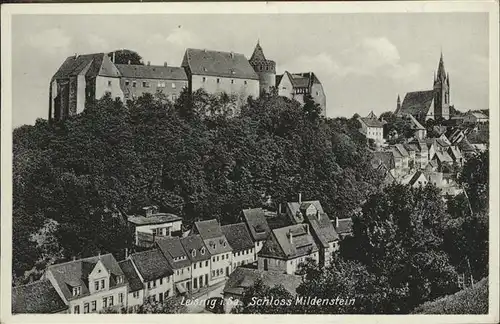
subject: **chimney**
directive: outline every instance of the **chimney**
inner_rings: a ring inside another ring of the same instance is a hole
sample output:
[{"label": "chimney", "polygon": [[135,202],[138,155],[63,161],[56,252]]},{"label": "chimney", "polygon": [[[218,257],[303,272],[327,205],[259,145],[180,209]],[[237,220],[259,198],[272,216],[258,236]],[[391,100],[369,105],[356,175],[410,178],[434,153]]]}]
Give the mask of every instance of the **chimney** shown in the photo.
[{"label": "chimney", "polygon": [[301,204],[302,202],[301,197],[302,199],[301,192],[299,192],[298,197],[298,203]]},{"label": "chimney", "polygon": [[278,216],[281,215],[282,209],[281,211],[282,206],[281,208],[281,203],[279,203],[278,206]]},{"label": "chimney", "polygon": [[291,230],[289,230],[289,236],[290,244],[294,245],[293,244],[293,235]]},{"label": "chimney", "polygon": [[302,224],[304,225],[304,229],[306,230],[307,234],[310,234],[309,229],[309,227],[307,223],[304,223],[306,224]]},{"label": "chimney", "polygon": [[76,256],[73,256],[72,259],[74,262],[76,260]]},{"label": "chimney", "polygon": [[113,52],[112,55],[112,62],[115,63],[115,52]]},{"label": "chimney", "polygon": [[336,215],[335,220],[335,229],[337,229],[339,225],[339,219]]},{"label": "chimney", "polygon": [[123,258],[127,259],[128,255],[128,248],[125,248],[125,257]]},{"label": "chimney", "polygon": [[166,61],[164,63],[164,67],[167,67],[168,65]]},{"label": "chimney", "polygon": [[101,257],[101,252],[99,250],[98,255],[99,260]]},{"label": "chimney", "polygon": [[149,61],[147,61],[147,65],[150,66],[151,62]]},{"label": "chimney", "polygon": [[128,60],[128,65],[132,64],[131,63],[131,60]]},{"label": "chimney", "polygon": [[321,219],[321,215],[319,211],[317,211],[317,218],[319,222]]}]

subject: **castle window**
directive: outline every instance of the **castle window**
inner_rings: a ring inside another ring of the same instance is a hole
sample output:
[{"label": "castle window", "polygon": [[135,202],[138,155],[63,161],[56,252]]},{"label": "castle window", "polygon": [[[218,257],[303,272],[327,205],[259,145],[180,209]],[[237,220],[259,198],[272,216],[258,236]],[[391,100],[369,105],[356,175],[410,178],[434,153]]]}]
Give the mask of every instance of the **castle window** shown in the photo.
[{"label": "castle window", "polygon": [[136,87],[137,85],[136,81],[133,81],[132,83],[132,87]]},{"label": "castle window", "polygon": [[150,86],[149,82],[144,81],[142,84],[144,86],[142,87],[149,88]]},{"label": "castle window", "polygon": [[111,86],[112,85],[112,81],[108,81],[108,86]]},{"label": "castle window", "polygon": [[125,86],[129,86],[130,83],[127,79],[125,82]]},{"label": "castle window", "polygon": [[175,89],[176,88],[176,84],[174,83],[172,83],[172,89]]},{"label": "castle window", "polygon": [[205,82],[206,81],[206,77],[202,77],[202,82]]},{"label": "castle window", "polygon": [[246,79],[244,82],[245,86],[247,83]]},{"label": "castle window", "polygon": [[232,84],[234,84],[234,80],[232,78],[231,83]]},{"label": "castle window", "polygon": [[217,79],[217,83],[220,83],[220,79],[218,77]]}]

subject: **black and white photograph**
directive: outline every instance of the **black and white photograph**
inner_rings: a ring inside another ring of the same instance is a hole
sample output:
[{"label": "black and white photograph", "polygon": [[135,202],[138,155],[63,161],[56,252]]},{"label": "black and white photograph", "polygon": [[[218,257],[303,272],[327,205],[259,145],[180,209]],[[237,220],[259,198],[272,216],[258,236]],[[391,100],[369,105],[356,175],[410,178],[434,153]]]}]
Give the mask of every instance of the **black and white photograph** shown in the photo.
[{"label": "black and white photograph", "polygon": [[[498,323],[498,70],[498,1],[456,2],[441,1],[424,4],[398,2],[365,4],[353,3],[244,3],[2,5],[2,323],[42,320],[29,315],[44,314],[44,322],[94,321],[141,322],[139,315],[168,314],[171,322],[186,314],[198,314],[200,320],[217,320],[217,315],[268,314],[331,315],[327,321],[339,321],[341,315],[412,315],[391,318],[400,322],[419,315],[477,315],[466,320],[451,316],[446,322]],[[439,317],[420,317],[420,321],[437,322]],[[367,321],[378,317],[359,317]]]}]

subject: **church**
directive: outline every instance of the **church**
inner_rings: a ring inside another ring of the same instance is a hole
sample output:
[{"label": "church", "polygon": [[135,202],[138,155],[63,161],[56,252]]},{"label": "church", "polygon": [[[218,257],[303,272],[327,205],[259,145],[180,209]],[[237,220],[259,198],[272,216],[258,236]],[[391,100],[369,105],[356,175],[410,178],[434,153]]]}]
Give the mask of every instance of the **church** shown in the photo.
[{"label": "church", "polygon": [[450,85],[449,76],[445,70],[443,56],[441,52],[437,73],[434,76],[433,90],[418,91],[410,92],[406,94],[402,103],[398,94],[397,107],[394,113],[398,116],[411,115],[421,122],[424,122],[431,119],[435,120],[440,119],[448,120],[450,117],[449,108],[450,110]]}]

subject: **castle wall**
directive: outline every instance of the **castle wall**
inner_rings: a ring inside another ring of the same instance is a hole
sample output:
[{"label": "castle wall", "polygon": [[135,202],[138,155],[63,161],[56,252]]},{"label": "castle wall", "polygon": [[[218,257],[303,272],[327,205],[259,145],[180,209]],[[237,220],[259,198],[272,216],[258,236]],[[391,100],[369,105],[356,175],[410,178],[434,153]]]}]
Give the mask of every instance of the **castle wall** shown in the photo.
[{"label": "castle wall", "polygon": [[97,76],[95,80],[95,99],[100,99],[104,96],[106,92],[110,92],[112,98],[119,98],[122,100],[124,99],[124,95],[122,90],[120,86],[120,78],[111,77]]},{"label": "castle wall", "polygon": [[259,96],[259,88],[260,90],[259,80],[250,79],[232,78],[213,76],[191,75],[191,91],[194,92],[199,89],[204,89],[207,93],[216,94],[225,92],[229,95],[234,95],[241,101],[245,102],[250,95],[256,98]]},{"label": "castle wall", "polygon": [[318,83],[314,83],[311,88],[311,95],[315,102],[319,104],[321,108],[321,114],[326,117],[326,96],[323,89],[322,85]]},{"label": "castle wall", "polygon": [[135,97],[139,97],[145,93],[149,93],[154,94],[158,91],[162,92],[166,95],[169,100],[174,101],[179,97],[184,87],[188,87],[188,80],[147,79],[137,78],[120,78],[120,86],[124,94],[125,100],[131,99]]}]

